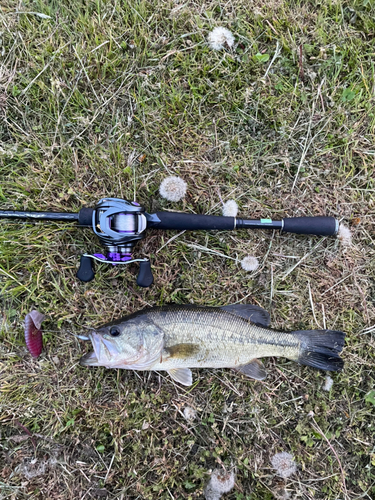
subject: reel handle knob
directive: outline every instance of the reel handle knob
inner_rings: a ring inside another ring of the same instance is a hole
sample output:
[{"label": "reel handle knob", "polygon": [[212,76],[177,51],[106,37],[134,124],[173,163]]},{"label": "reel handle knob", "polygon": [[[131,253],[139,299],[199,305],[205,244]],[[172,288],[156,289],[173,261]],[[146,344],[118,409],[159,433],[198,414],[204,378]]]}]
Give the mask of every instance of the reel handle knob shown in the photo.
[{"label": "reel handle knob", "polygon": [[92,259],[88,256],[82,255],[80,261],[80,266],[76,275],[79,280],[84,282],[88,282],[94,279],[95,275]]},{"label": "reel handle knob", "polygon": [[139,271],[137,278],[137,284],[142,287],[149,287],[154,281],[154,280],[151,268],[151,264],[149,260],[145,261],[140,262],[140,266]]}]

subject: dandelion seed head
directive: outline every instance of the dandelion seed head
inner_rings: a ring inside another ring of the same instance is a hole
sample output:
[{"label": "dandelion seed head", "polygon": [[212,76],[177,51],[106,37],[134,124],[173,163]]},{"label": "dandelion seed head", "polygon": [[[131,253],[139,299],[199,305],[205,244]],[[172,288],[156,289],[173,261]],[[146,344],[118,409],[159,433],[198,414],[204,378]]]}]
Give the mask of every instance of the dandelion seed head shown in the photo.
[{"label": "dandelion seed head", "polygon": [[186,420],[191,421],[193,421],[196,417],[196,411],[192,408],[188,406],[186,406],[183,411],[183,414]]},{"label": "dandelion seed head", "polygon": [[309,74],[311,80],[314,81],[316,79],[317,75],[318,74],[313,71],[310,71]]},{"label": "dandelion seed head", "polygon": [[233,489],[235,482],[236,475],[234,471],[227,472],[222,469],[214,469],[211,475],[210,480],[205,490],[205,496],[206,500],[215,500],[220,498],[222,494],[226,493]]},{"label": "dandelion seed head", "polygon": [[297,468],[296,464],[294,461],[294,457],[290,454],[286,452],[282,452],[274,455],[271,459],[271,463],[277,474],[283,478],[287,478],[296,472]]},{"label": "dandelion seed head", "polygon": [[46,464],[47,462],[42,461],[39,463],[33,460],[28,463],[24,464],[20,471],[25,477],[25,478],[29,480],[34,478],[40,476],[44,475],[46,471]]},{"label": "dandelion seed head", "polygon": [[259,266],[259,262],[257,258],[249,255],[247,256],[241,260],[241,267],[246,271],[255,271]]},{"label": "dandelion seed head", "polygon": [[236,217],[238,212],[238,206],[235,200],[229,200],[224,204],[223,209],[223,216],[230,217]]},{"label": "dandelion seed head", "polygon": [[187,188],[186,182],[182,178],[175,176],[171,176],[164,179],[161,184],[159,190],[161,196],[169,201],[176,202],[180,200],[185,196]]},{"label": "dandelion seed head", "polygon": [[204,494],[205,500],[220,500],[220,499],[222,495],[219,493],[211,489],[210,485],[207,485],[206,489],[204,490]]},{"label": "dandelion seed head", "polygon": [[333,379],[331,377],[327,375],[325,379],[325,382],[322,388],[326,391],[328,392],[332,389],[333,383]]},{"label": "dandelion seed head", "polygon": [[338,237],[341,242],[343,246],[351,246],[352,242],[352,237],[351,232],[349,228],[342,224],[340,224],[338,232]]},{"label": "dandelion seed head", "polygon": [[234,37],[232,33],[227,29],[223,27],[216,27],[213,31],[209,33],[208,38],[208,42],[210,47],[215,50],[220,50],[224,48],[226,43],[230,49],[234,44]]}]

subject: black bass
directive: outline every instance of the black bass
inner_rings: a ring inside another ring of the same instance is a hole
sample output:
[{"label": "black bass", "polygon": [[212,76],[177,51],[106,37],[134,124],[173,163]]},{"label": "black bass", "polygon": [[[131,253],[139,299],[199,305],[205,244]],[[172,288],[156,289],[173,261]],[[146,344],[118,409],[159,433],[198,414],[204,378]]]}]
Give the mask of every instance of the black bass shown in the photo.
[{"label": "black bass", "polygon": [[101,366],[134,370],[144,370],[167,371],[174,380],[188,387],[192,384],[192,368],[232,368],[254,379],[263,380],[266,376],[265,368],[259,358],[271,356],[281,356],[305,365],[324,370],[337,371],[343,369],[343,360],[338,356],[344,345],[345,334],[341,331],[325,330],[305,330],[289,332],[276,331],[269,328],[270,316],[264,309],[253,305],[232,305],[221,307],[205,307],[185,305],[148,308],[111,323],[105,325],[88,333],[94,350],[81,358],[80,364],[84,366]]}]

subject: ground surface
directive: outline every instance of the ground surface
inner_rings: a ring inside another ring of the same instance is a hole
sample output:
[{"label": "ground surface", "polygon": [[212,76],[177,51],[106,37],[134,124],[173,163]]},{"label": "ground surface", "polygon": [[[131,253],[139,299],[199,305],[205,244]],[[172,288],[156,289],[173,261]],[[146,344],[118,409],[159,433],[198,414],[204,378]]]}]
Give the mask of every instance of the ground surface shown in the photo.
[{"label": "ground surface", "polygon": [[[350,227],[354,246],[346,248],[336,239],[253,232],[184,234],[166,244],[177,233],[152,232],[137,246],[136,255],[152,257],[155,283],[151,289],[140,289],[135,282],[136,267],[124,271],[101,265],[95,281],[81,285],[75,277],[80,253],[100,249],[95,236],[71,225],[0,223],[1,344],[0,349],[0,498],[70,499],[109,498],[201,498],[211,470],[218,466],[237,469],[236,485],[226,498],[260,500],[281,497],[312,499],[369,499],[375,497],[375,400],[374,383],[375,253],[374,238],[375,14],[370,0],[306,2],[278,1],[195,2],[137,1],[4,1],[0,8],[0,208],[37,210],[76,211],[83,206],[93,206],[102,196],[134,197],[150,211],[158,209],[221,214],[221,200],[236,199],[242,216],[279,218],[302,215],[333,215]],[[335,375],[331,392],[322,391],[326,374],[280,359],[265,360],[270,376],[263,382],[253,382],[228,370],[197,370],[194,386],[186,391],[163,374],[80,368],[78,361],[88,347],[71,335],[147,306],[174,302],[217,306],[237,302],[257,303],[270,311],[273,327],[287,330],[325,327],[346,330],[345,371]],[[25,348],[22,321],[34,306],[46,315],[43,355],[34,361]],[[169,174],[181,175],[189,185],[185,201],[173,204],[159,197],[159,183]],[[270,459],[278,451],[293,453],[299,470],[285,482],[274,474]],[[236,47],[215,52],[207,44],[207,34],[218,25],[232,30]],[[254,273],[245,273],[238,262],[249,253],[258,257],[261,265]],[[186,407],[196,410],[196,419],[187,422],[183,414]]]}]

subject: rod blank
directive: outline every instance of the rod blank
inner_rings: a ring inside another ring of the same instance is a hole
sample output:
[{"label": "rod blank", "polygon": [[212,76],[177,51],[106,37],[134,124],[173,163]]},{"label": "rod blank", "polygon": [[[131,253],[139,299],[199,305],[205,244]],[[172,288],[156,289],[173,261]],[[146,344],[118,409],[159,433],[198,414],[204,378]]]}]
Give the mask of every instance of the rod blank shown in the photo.
[{"label": "rod blank", "polygon": [[47,220],[54,221],[68,221],[74,222],[78,221],[79,213],[57,212],[48,212],[26,211],[18,211],[4,210],[0,210],[0,218],[17,219],[21,219],[25,220],[29,219],[34,220],[39,220],[43,221]]}]

